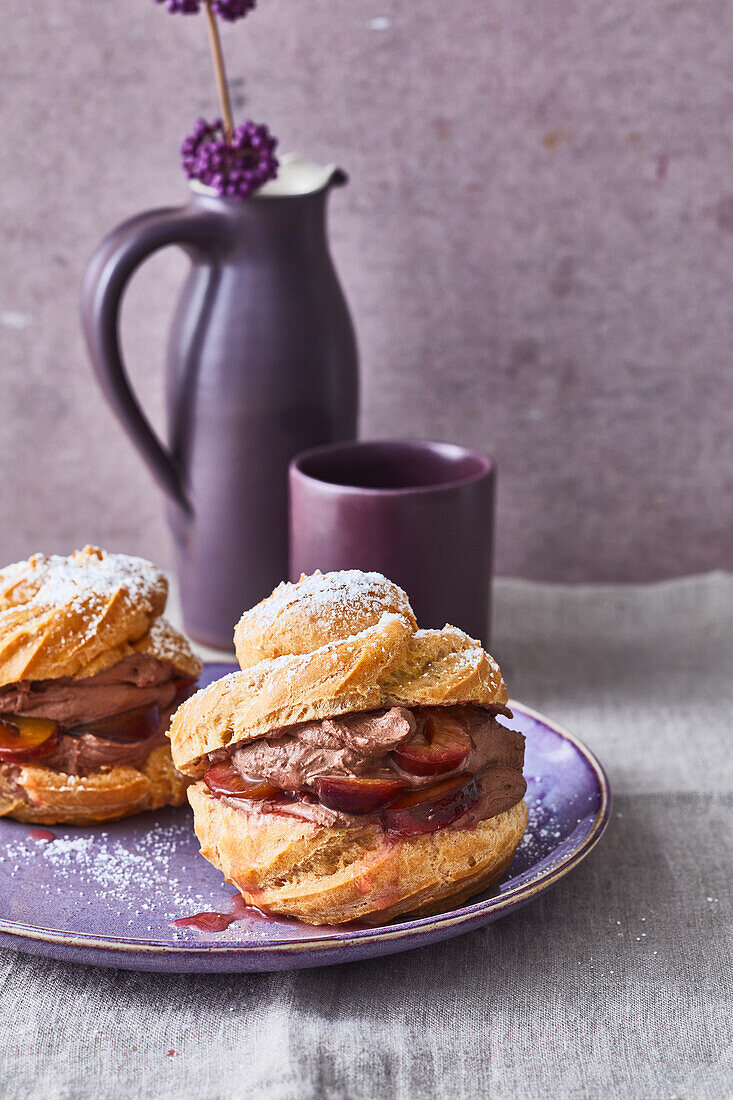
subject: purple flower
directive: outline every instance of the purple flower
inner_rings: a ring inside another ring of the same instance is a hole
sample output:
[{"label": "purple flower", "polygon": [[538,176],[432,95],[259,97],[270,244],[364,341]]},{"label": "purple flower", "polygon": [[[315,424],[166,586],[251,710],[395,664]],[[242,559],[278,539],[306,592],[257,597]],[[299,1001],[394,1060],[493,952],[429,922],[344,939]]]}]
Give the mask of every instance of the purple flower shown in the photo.
[{"label": "purple flower", "polygon": [[[234,22],[248,14],[255,6],[257,0],[211,0],[211,10],[222,19],[230,22]],[[197,14],[204,0],[155,0],[156,3],[165,3],[167,9],[170,13],[189,14]]]},{"label": "purple flower", "polygon": [[158,3],[165,3],[168,11],[171,13],[190,14],[196,14],[199,10],[201,0],[154,0]]},{"label": "purple flower", "polygon": [[213,11],[223,19],[230,22],[234,22],[248,14],[255,6],[257,0],[211,0],[211,6]]},{"label": "purple flower", "polygon": [[192,134],[185,139],[181,148],[182,163],[187,176],[215,189],[220,196],[244,199],[277,175],[278,163],[274,153],[278,140],[271,136],[267,127],[247,120],[233,131],[231,145],[225,139],[221,119],[211,123],[199,118]]}]

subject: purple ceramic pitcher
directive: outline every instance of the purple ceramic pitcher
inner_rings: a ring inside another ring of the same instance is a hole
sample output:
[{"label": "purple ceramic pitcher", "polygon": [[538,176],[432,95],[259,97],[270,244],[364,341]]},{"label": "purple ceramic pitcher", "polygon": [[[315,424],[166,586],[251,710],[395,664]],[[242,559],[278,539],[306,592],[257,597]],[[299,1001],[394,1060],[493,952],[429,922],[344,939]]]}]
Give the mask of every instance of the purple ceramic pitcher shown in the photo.
[{"label": "purple ceramic pitcher", "polygon": [[[103,241],[88,264],[82,292],[82,320],[94,371],[110,404],[167,496],[167,518],[174,538],[186,630],[199,641],[231,648],[233,627],[240,614],[270,592],[287,574],[287,471],[290,458],[306,447],[355,437],[357,410],[357,352],[348,309],[328,250],[325,223],[326,196],[331,186],[347,182],[340,170],[284,157],[280,176],[244,203],[198,187],[185,207],[154,210],[126,221]],[[158,439],[130,387],[118,339],[119,306],[129,278],[148,255],[172,243],[184,249],[192,265],[175,314],[169,345],[166,389],[168,445]]]}]

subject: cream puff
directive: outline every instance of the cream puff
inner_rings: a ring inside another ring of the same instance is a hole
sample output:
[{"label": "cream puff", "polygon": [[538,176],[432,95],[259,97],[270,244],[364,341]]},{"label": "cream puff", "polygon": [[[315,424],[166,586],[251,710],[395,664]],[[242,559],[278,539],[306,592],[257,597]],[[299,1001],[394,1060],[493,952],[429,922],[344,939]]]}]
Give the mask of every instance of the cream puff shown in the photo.
[{"label": "cream puff", "polygon": [[165,576],[148,561],[88,546],[68,557],[38,555],[0,570],[0,814],[23,822],[81,824],[111,821],[140,811],[184,803],[188,780],[174,769],[166,733],[172,713],[191,690],[202,666],[185,639],[161,617],[168,596]]},{"label": "cream puff", "polygon": [[421,915],[442,911],[482,890],[506,870],[526,829],[524,737],[498,721],[507,711],[507,691],[498,666],[477,642],[457,629],[419,630],[406,593],[379,574],[348,571],[310,576],[280,587],[240,619],[234,637],[241,670],[213,683],[186,701],[174,716],[169,734],[175,766],[197,781],[188,791],[202,854],[236,886],[248,904],[312,924],[382,923],[402,914]]}]

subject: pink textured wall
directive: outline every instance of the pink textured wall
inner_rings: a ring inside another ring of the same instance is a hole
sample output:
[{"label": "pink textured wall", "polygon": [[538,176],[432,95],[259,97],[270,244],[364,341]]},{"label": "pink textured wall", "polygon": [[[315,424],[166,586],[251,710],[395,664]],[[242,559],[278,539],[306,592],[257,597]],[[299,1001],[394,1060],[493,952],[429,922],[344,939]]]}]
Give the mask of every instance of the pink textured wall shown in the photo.
[{"label": "pink textured wall", "polygon": [[[405,434],[460,441],[492,451],[500,465],[499,571],[559,579],[642,579],[733,565],[733,65],[733,7],[721,0],[544,0],[530,5],[497,0],[260,0],[256,14],[224,33],[239,113],[270,123],[285,148],[344,165],[352,182],[332,200],[332,244],[360,334],[363,365],[363,435]],[[186,188],[177,164],[177,145],[196,115],[216,113],[202,22],[169,15],[148,0],[43,0],[6,6],[0,47],[1,236],[0,293],[0,561],[90,540],[171,562],[158,493],[94,388],[80,338],[76,298],[84,263],[100,237],[118,221],[144,208],[183,200]],[[168,316],[186,261],[172,254],[153,260],[128,295],[124,331],[132,373],[147,406],[160,419],[163,347]]]}]

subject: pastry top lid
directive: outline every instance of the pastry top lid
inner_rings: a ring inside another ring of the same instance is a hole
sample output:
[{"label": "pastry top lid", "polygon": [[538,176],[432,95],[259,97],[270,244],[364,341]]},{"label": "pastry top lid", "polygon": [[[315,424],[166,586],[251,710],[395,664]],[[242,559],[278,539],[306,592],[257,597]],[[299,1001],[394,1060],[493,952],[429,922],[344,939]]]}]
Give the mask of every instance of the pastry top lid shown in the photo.
[{"label": "pastry top lid", "polygon": [[242,615],[235,628],[234,639],[237,658],[242,669],[285,654],[302,654],[312,652],[336,638],[356,635],[379,622],[384,614],[391,613],[400,616],[416,630],[417,624],[406,593],[380,573],[346,570],[323,574],[319,570],[309,576],[302,575],[296,583],[283,582],[265,599]]},{"label": "pastry top lid", "polygon": [[235,631],[237,653],[244,667],[201,690],[181,706],[173,718],[170,734],[174,764],[194,777],[204,773],[208,754],[296,723],[395,705],[505,704],[508,694],[498,665],[475,640],[451,625],[439,630],[419,630],[406,594],[380,574],[351,571],[303,576],[297,583],[280,585],[270,597],[242,616]]},{"label": "pastry top lid", "polygon": [[171,663],[185,675],[196,675],[202,664],[192,653],[185,639],[164,621],[159,621],[167,600],[168,585],[164,574],[145,559],[107,552],[97,547],[88,546],[68,556],[38,554],[0,570],[0,686],[18,681],[71,677],[82,678],[112,666],[133,652],[145,652]]}]

